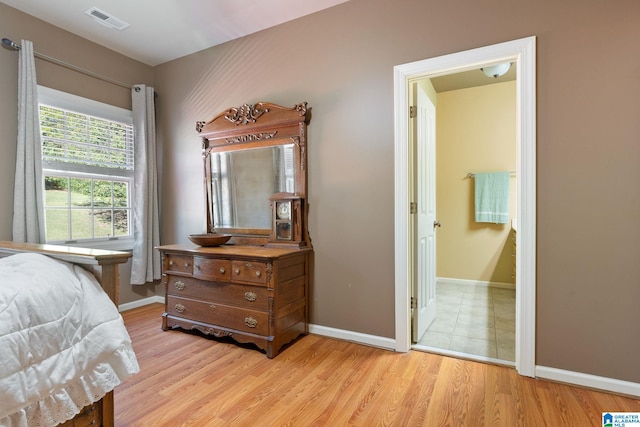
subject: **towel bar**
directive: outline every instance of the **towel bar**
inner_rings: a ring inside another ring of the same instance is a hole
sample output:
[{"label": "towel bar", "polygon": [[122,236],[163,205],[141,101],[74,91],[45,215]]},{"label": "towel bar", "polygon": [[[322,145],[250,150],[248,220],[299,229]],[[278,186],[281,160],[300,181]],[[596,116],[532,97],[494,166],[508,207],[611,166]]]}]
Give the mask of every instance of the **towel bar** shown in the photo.
[{"label": "towel bar", "polygon": [[[467,178],[471,178],[475,177],[475,173],[468,173],[467,176]],[[516,171],[510,171],[511,176],[512,175],[516,175]]]}]

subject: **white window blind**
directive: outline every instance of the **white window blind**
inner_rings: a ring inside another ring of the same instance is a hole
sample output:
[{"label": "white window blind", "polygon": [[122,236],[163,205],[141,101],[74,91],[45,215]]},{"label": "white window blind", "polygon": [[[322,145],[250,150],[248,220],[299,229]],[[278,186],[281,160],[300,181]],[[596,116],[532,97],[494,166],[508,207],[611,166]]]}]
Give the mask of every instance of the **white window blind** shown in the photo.
[{"label": "white window blind", "polygon": [[47,167],[61,168],[54,166],[58,163],[66,163],[65,169],[85,170],[92,168],[105,168],[132,171],[134,167],[133,160],[133,127],[129,124],[111,121],[100,118],[41,104],[40,106],[43,160]]}]

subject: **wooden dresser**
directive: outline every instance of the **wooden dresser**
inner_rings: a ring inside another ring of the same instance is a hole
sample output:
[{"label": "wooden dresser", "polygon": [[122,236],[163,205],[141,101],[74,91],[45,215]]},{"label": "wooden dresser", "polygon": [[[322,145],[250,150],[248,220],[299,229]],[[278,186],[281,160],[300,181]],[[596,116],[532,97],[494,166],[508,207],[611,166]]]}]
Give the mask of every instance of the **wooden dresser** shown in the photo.
[{"label": "wooden dresser", "polygon": [[[195,330],[213,337],[228,337],[240,343],[252,343],[264,351],[269,358],[275,357],[285,345],[308,332],[308,292],[311,274],[310,268],[313,251],[307,227],[308,212],[307,189],[307,125],[311,118],[311,110],[304,101],[289,108],[266,102],[227,108],[210,120],[196,122],[196,130],[201,138],[203,166],[203,191],[206,204],[204,235],[188,236],[196,245],[171,245],[158,247],[162,258],[162,272],[166,293],[163,329]],[[230,239],[227,244],[211,241],[214,234]]]},{"label": "wooden dresser", "polygon": [[169,245],[158,247],[162,260],[162,272],[166,295],[162,326],[164,330],[179,328],[199,331],[204,334],[219,337],[229,337],[240,343],[252,343],[264,351],[269,358],[275,357],[285,345],[301,335],[308,334],[308,310],[309,260],[312,249],[304,248],[287,248],[244,245],[224,245],[216,247],[201,247],[193,245]]}]

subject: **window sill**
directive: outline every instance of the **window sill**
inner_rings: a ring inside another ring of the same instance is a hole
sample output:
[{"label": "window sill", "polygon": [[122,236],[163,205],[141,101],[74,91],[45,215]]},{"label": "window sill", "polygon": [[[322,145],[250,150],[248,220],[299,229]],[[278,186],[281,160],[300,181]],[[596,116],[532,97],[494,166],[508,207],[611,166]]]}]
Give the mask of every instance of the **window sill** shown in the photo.
[{"label": "window sill", "polygon": [[79,247],[91,249],[98,249],[120,251],[132,251],[134,243],[134,239],[115,239],[113,240],[100,240],[84,242],[47,242],[51,244],[68,246],[75,247]]}]

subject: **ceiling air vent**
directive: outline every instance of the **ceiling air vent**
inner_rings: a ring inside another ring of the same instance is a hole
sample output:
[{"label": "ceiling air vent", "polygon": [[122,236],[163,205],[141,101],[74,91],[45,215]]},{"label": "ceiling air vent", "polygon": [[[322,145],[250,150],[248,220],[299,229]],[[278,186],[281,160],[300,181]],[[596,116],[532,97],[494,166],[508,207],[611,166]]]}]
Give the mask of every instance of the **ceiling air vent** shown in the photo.
[{"label": "ceiling air vent", "polygon": [[90,16],[100,23],[108,27],[117,29],[118,30],[123,30],[129,27],[129,24],[113,16],[106,12],[95,7],[93,7],[84,12],[89,16]]}]

